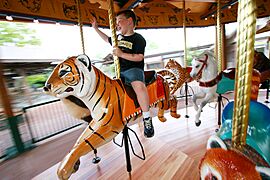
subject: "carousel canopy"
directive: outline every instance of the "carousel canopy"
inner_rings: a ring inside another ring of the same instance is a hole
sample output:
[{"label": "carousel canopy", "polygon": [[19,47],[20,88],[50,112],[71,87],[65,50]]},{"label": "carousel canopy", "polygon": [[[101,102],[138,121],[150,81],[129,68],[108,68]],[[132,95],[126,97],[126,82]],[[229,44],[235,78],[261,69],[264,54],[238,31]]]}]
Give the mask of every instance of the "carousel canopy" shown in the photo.
[{"label": "carousel canopy", "polygon": [[[116,12],[120,10],[129,9],[133,9],[137,16],[138,20],[137,28],[152,28],[183,27],[183,13],[185,10],[185,19],[187,27],[211,26],[216,24],[217,2],[214,0],[189,0],[185,1],[185,9],[183,8],[184,4],[182,0],[114,0],[114,8]],[[4,0],[0,2],[0,19],[4,21],[8,17],[16,21],[30,21],[37,20],[40,22],[49,23],[78,24],[78,8],[76,0],[36,0],[32,1],[24,0]],[[90,20],[95,16],[100,26],[109,28],[108,4],[107,0],[80,0],[80,8],[82,23],[85,25],[90,25]],[[221,23],[227,23],[237,21],[237,10],[238,2],[235,0],[221,0]],[[257,0],[257,14],[258,18],[262,17],[266,17],[270,15],[270,0]]]}]

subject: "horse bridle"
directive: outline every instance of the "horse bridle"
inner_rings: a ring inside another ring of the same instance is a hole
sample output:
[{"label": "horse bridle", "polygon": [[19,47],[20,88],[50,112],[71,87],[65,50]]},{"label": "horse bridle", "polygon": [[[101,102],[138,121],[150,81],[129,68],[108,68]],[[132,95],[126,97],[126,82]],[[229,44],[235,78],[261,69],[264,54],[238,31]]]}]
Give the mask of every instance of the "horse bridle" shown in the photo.
[{"label": "horse bridle", "polygon": [[204,60],[200,59],[196,59],[196,61],[198,61],[202,63],[203,63],[203,64],[198,72],[195,77],[199,77],[196,79],[200,79],[202,72],[202,71],[207,65],[208,56],[209,55],[205,54],[205,59]]},{"label": "horse bridle", "polygon": [[202,70],[207,66],[208,55],[206,53],[205,55],[205,59],[203,60],[199,59],[195,61],[197,61],[202,62],[200,63],[204,63],[203,64],[200,69],[196,76],[197,78],[198,76],[197,81],[198,83],[199,81],[199,86],[202,87],[212,87],[218,83],[221,79],[222,77],[222,73],[220,73],[213,79],[209,81],[205,82],[201,82],[200,79],[202,74]]}]

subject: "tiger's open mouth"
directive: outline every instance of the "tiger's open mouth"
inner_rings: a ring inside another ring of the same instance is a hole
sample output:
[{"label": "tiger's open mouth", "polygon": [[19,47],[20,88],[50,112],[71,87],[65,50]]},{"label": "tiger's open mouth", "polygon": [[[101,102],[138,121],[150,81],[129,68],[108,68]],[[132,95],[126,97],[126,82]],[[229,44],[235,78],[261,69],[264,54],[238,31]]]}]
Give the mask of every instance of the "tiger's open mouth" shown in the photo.
[{"label": "tiger's open mouth", "polygon": [[70,92],[75,90],[71,87],[69,87],[64,91],[66,92]]}]

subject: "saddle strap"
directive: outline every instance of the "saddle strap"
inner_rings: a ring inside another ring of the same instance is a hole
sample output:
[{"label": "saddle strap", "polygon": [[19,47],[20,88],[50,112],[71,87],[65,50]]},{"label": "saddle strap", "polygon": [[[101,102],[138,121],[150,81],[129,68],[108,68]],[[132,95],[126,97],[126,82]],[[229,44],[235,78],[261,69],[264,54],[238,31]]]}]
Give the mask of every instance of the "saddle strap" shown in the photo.
[{"label": "saddle strap", "polygon": [[198,80],[200,88],[201,87],[213,87],[214,86],[221,80],[222,76],[222,72],[220,73],[216,76],[217,77],[211,80],[212,81],[202,82]]}]

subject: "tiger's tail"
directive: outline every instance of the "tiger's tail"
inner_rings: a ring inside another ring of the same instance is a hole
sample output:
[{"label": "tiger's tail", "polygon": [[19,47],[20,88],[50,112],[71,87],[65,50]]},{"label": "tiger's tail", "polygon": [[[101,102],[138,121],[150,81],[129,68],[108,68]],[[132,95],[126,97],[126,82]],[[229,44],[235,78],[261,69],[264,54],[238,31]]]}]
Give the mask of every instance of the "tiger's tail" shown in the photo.
[{"label": "tiger's tail", "polygon": [[170,94],[174,94],[178,88],[177,83],[177,79],[176,75],[170,70],[164,69],[157,72],[159,74],[168,82],[169,86],[169,90]]}]

